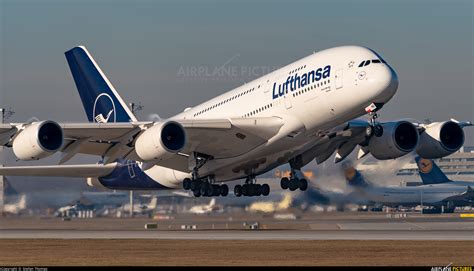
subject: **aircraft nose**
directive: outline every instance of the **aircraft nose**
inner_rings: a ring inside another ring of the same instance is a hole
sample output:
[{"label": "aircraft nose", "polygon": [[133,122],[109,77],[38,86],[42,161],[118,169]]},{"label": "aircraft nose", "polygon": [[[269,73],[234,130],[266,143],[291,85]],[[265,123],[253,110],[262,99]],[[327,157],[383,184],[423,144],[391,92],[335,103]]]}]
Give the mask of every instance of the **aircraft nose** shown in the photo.
[{"label": "aircraft nose", "polygon": [[372,83],[376,92],[375,102],[385,103],[392,98],[395,94],[398,88],[399,82],[398,77],[395,71],[388,65],[378,65],[373,69],[375,69]]}]

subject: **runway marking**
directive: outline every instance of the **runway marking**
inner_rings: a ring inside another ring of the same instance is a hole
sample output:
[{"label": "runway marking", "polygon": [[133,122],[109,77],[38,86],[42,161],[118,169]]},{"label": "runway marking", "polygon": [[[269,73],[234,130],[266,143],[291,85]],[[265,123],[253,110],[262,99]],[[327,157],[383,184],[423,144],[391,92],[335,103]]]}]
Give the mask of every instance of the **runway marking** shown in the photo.
[{"label": "runway marking", "polygon": [[424,227],[422,227],[422,226],[412,222],[404,222],[406,223],[414,226],[418,228],[418,229],[425,230],[427,229]]},{"label": "runway marking", "polygon": [[233,230],[229,231],[217,230],[173,231],[150,231],[144,230],[126,231],[120,230],[116,231],[84,230],[2,230],[0,234],[0,239],[141,239],[186,240],[469,240],[474,241],[474,230],[457,230],[453,231],[439,230],[398,230],[321,230],[317,231],[307,230],[300,231],[290,230]]}]

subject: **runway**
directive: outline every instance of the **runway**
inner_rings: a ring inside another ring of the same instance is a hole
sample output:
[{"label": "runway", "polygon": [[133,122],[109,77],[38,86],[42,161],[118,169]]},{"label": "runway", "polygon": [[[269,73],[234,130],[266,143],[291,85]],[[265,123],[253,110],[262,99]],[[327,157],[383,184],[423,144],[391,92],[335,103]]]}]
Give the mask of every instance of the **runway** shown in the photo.
[{"label": "runway", "polygon": [[[8,218],[0,220],[0,263],[11,265],[175,265],[201,266],[206,265],[222,266],[235,265],[246,266],[250,265],[283,266],[342,265],[412,265],[445,266],[451,263],[455,265],[472,265],[472,252],[474,236],[474,219],[460,219],[458,214],[436,215],[425,215],[411,214],[402,218],[394,218],[385,214],[357,213],[298,214],[298,220],[279,220],[267,215],[235,213],[231,216],[224,214],[199,216],[191,215],[182,215],[163,220],[146,218],[121,219],[105,218],[63,220],[58,218]],[[155,229],[145,229],[145,224],[155,224]],[[192,226],[196,229],[181,229],[183,225]],[[258,224],[258,229],[250,229],[249,225]]]},{"label": "runway", "polygon": [[177,240],[434,240],[441,241],[445,240],[460,241],[474,241],[474,230],[456,230],[452,231],[440,230],[329,230],[314,231],[308,230],[303,231],[289,230],[231,230],[227,231],[217,230],[182,231],[130,230],[118,230],[114,231],[94,230],[1,230],[0,235],[0,239],[147,239],[168,240],[172,239]]},{"label": "runway", "polygon": [[[194,216],[184,215],[168,220],[155,220],[147,218],[120,219],[106,218],[62,220],[57,218],[9,218],[0,220],[0,239],[137,239],[178,240],[433,240],[474,241],[474,219],[461,219],[458,215],[426,216],[412,215],[399,219],[388,218],[384,215],[378,214],[358,214],[325,214],[318,216],[311,215],[303,216],[296,220],[276,220],[271,217],[260,215],[248,215],[236,216],[229,220],[227,215],[201,216]],[[154,224],[156,228],[146,230],[144,226],[149,223]],[[182,225],[194,226],[195,229],[181,229]],[[248,229],[251,224],[258,224],[258,229]]]}]

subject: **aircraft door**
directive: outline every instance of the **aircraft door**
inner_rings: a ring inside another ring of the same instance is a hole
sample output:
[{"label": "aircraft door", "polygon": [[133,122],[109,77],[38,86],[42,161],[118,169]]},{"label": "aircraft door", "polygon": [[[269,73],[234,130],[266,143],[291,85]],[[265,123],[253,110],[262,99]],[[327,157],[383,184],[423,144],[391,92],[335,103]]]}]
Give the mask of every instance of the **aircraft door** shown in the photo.
[{"label": "aircraft door", "polygon": [[291,97],[290,93],[286,94],[285,93],[284,100],[285,108],[287,109],[291,109],[292,107],[292,103],[291,99],[290,95]]}]

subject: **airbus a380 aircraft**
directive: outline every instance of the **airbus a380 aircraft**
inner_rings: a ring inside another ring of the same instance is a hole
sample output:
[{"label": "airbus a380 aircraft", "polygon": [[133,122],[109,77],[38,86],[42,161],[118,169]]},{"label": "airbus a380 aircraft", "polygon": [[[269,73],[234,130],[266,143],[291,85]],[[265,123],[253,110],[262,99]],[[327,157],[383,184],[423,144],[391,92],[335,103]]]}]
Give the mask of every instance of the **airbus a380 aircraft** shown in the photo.
[{"label": "airbus a380 aircraft", "polygon": [[[0,168],[0,174],[7,175],[58,176],[86,177],[89,185],[117,189],[147,189],[182,188],[193,191],[195,196],[227,196],[229,186],[218,183],[245,178],[245,185],[235,185],[234,192],[236,196],[268,195],[270,191],[268,184],[256,184],[256,176],[288,162],[291,167],[291,179],[281,179],[282,189],[307,189],[307,181],[303,179],[300,169],[314,159],[320,164],[337,151],[335,163],[342,160],[360,144],[359,157],[369,153],[378,159],[390,159],[402,156],[414,150],[421,156],[427,158],[443,157],[459,149],[464,141],[463,127],[471,124],[452,120],[427,125],[403,120],[376,124],[377,111],[397,92],[398,79],[394,70],[375,52],[365,47],[345,46],[328,49],[315,53],[203,103],[190,108],[166,120],[155,122],[139,122],[101,70],[85,47],[79,46],[65,52],[66,57],[90,123],[57,123],[51,120],[28,123],[13,123],[0,126],[0,144],[11,148],[19,160],[37,160],[58,152],[62,153],[60,165],[8,167]],[[88,165],[63,165],[78,153],[102,156],[101,163]],[[353,120],[368,113],[370,121]]]}]

